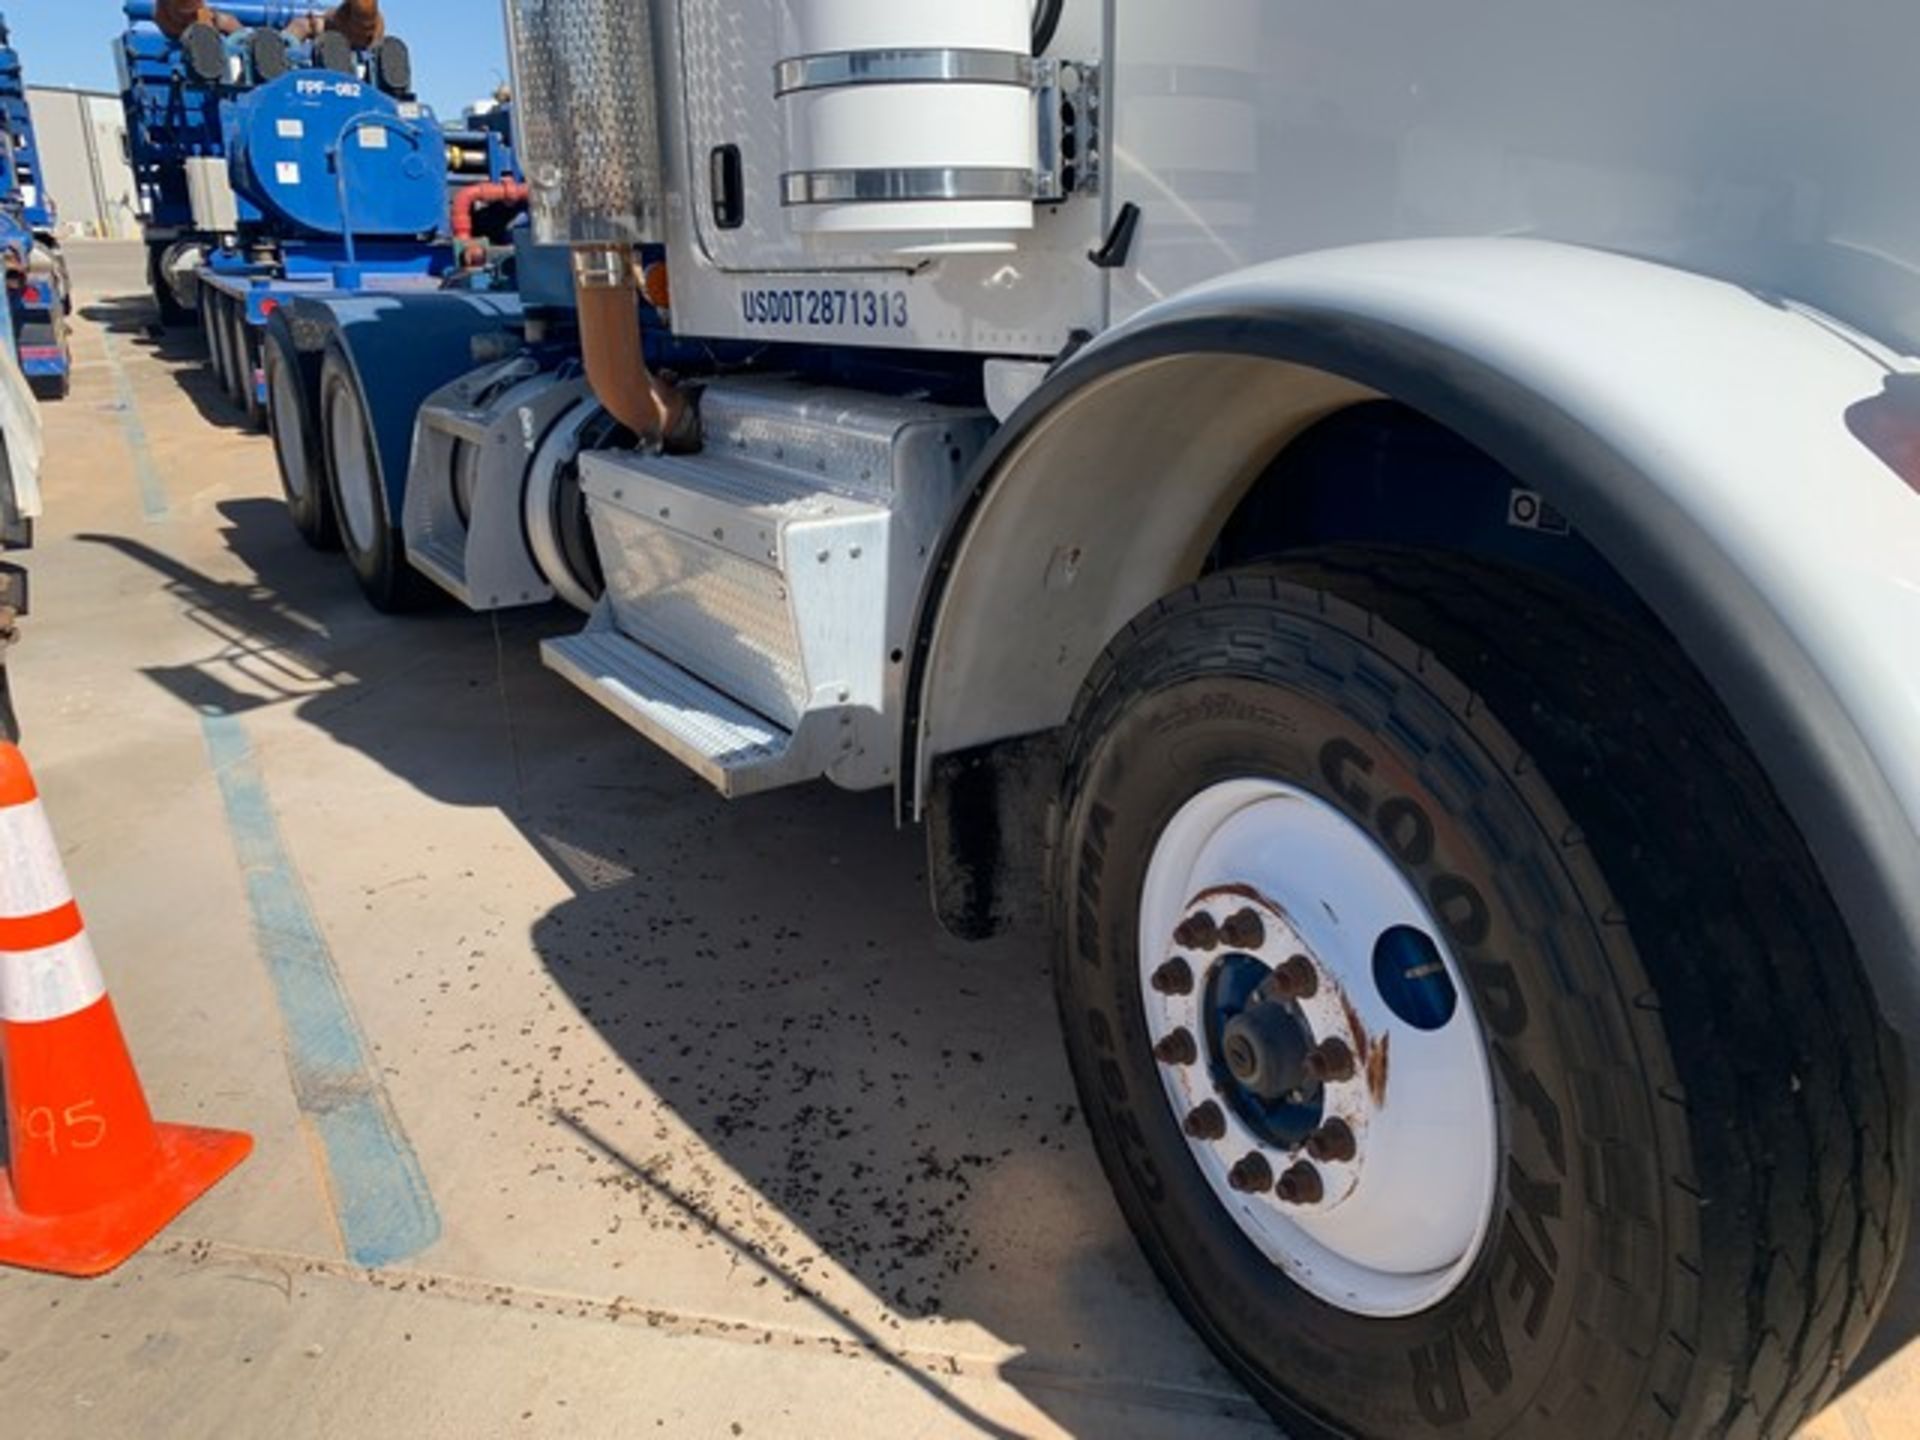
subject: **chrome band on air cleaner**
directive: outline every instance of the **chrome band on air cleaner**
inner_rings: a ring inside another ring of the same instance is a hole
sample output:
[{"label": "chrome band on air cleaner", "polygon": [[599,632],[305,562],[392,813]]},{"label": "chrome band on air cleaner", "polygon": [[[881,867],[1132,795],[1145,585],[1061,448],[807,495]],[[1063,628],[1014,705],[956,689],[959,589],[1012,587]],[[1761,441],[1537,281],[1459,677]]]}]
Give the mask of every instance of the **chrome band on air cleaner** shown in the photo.
[{"label": "chrome band on air cleaner", "polygon": [[902,48],[830,52],[781,60],[775,67],[776,95],[870,84],[994,84],[1031,88],[1036,75],[1032,57],[1008,51],[956,48]]},{"label": "chrome band on air cleaner", "polygon": [[956,200],[1029,201],[1036,195],[1036,180],[1032,171],[1016,168],[968,167],[921,167],[799,171],[782,175],[782,204],[787,206]]}]

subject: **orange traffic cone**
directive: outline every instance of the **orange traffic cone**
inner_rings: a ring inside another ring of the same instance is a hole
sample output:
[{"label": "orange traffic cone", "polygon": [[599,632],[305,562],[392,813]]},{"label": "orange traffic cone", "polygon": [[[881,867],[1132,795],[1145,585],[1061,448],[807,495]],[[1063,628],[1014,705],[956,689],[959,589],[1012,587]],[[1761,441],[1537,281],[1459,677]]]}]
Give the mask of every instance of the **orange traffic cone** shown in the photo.
[{"label": "orange traffic cone", "polygon": [[251,1152],[252,1138],[242,1133],[154,1123],[129,1055],[28,768],[18,748],[0,741],[0,1092],[6,1099],[10,1166],[0,1170],[0,1263],[76,1276],[103,1274],[130,1256]]}]

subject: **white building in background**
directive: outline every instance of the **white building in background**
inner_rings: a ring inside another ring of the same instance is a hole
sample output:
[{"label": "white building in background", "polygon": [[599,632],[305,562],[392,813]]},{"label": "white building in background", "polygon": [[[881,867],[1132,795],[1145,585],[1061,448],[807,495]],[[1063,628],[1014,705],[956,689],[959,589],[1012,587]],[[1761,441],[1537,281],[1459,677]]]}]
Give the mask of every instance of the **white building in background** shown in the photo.
[{"label": "white building in background", "polygon": [[63,235],[137,239],[140,235],[135,180],[128,160],[124,117],[119,97],[111,93],[29,85],[28,96],[38,138],[47,188],[58,206]]}]

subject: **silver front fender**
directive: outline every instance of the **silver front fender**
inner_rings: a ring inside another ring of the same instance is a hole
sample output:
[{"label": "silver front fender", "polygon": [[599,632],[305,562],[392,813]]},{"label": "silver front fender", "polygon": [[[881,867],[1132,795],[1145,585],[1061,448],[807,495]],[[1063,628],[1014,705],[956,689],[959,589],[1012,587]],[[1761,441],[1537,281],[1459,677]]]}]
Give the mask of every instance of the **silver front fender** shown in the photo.
[{"label": "silver front fender", "polygon": [[1848,409],[1881,394],[1902,362],[1825,320],[1775,299],[1691,273],[1595,251],[1528,240],[1405,242],[1296,257],[1225,277],[1156,306],[1085,347],[1014,414],[988,454],[924,599],[902,770],[921,786],[936,755],[1060,724],[1099,649],[1140,609],[1196,575],[1219,523],[1290,434],[1357,397],[1388,395],[1449,426],[1554,502],[1672,630],[1736,717],[1816,855],[1890,1008],[1920,1023],[1920,495],[1848,431]]}]

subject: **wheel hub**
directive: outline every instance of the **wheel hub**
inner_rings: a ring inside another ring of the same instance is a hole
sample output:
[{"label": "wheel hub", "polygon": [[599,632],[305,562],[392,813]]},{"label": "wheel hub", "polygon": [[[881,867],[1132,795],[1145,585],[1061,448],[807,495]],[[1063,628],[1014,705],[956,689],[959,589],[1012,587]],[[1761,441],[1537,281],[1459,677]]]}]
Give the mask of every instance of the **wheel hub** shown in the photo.
[{"label": "wheel hub", "polygon": [[[1242,1145],[1229,1162],[1229,1186],[1238,1193],[1273,1193],[1278,1179],[1330,1121],[1357,1136],[1368,1128],[1368,1099],[1348,1069],[1334,1083],[1327,1069],[1328,1041],[1351,1051],[1366,1044],[1337,981],[1308,953],[1306,942],[1280,908],[1245,886],[1229,886],[1195,896],[1174,932],[1172,957],[1206,979],[1191,999],[1207,1046],[1195,1059],[1207,1085],[1237,1123],[1221,1143]],[[1315,1204],[1330,1208],[1343,1202],[1357,1184],[1363,1157],[1358,1144],[1321,1177]],[[1177,1019],[1185,997],[1169,997],[1168,1013]],[[1264,1167],[1267,1183],[1257,1188],[1244,1182]],[[1298,985],[1303,965],[1312,978],[1308,985]]]},{"label": "wheel hub", "polygon": [[1195,1162],[1235,1224],[1293,1279],[1322,1298],[1365,1315],[1408,1315],[1444,1297],[1467,1271],[1488,1228],[1494,1195],[1497,1128],[1487,1056],[1471,1009],[1438,999],[1458,991],[1457,970],[1424,903],[1386,853],[1341,812],[1315,796],[1277,782],[1248,780],[1215,785],[1184,805],[1156,843],[1141,901],[1140,994],[1168,1102]]},{"label": "wheel hub", "polygon": [[1228,1021],[1223,1029],[1221,1050],[1227,1067],[1237,1084],[1252,1097],[1267,1104],[1284,1098],[1302,1104],[1311,1092],[1317,1096],[1320,1086],[1306,1068],[1313,1041],[1298,1010],[1287,1000],[1270,1001],[1256,993],[1245,1009]]}]

